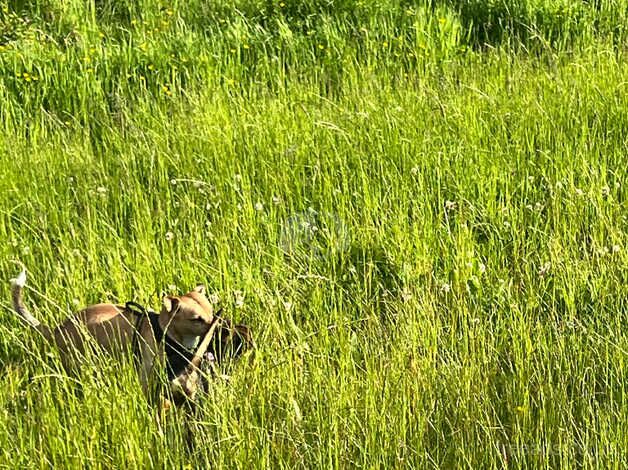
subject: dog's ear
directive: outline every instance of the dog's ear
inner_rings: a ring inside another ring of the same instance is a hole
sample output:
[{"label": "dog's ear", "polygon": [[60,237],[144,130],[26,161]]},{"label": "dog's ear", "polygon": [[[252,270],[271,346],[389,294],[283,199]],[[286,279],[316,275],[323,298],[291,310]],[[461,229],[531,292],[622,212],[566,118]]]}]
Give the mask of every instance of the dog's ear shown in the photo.
[{"label": "dog's ear", "polygon": [[247,325],[241,324],[236,324],[235,327],[236,333],[243,341],[247,349],[255,346],[254,345],[251,329]]},{"label": "dog's ear", "polygon": [[178,298],[165,295],[162,299],[162,304],[166,312],[170,313],[176,310],[178,306],[179,300]]},{"label": "dog's ear", "polygon": [[204,295],[206,290],[205,286],[201,284],[199,284],[192,290],[195,292],[200,293],[198,294]]}]

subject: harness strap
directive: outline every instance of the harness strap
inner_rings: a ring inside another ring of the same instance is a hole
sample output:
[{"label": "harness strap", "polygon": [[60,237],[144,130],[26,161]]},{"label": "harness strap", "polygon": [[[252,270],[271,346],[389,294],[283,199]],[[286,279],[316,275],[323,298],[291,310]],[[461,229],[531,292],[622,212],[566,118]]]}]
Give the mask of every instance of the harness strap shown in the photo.
[{"label": "harness strap", "polygon": [[130,312],[138,316],[135,325],[135,332],[132,344],[133,354],[138,364],[141,363],[140,345],[139,342],[141,334],[140,328],[142,320],[147,317],[149,321],[156,342],[159,346],[163,341],[166,359],[166,367],[168,375],[168,379],[171,380],[180,375],[190,363],[194,356],[194,352],[189,350],[165,333],[159,323],[159,314],[151,311],[147,311],[144,307],[134,302],[127,302],[124,307]]},{"label": "harness strap", "polygon": [[191,351],[165,333],[159,324],[159,315],[150,311],[149,317],[155,338],[159,345],[163,341],[166,359],[166,366],[169,380],[172,380],[181,374],[191,362],[194,355],[193,351]]},{"label": "harness strap", "polygon": [[134,326],[134,332],[132,340],[132,352],[135,360],[138,365],[140,365],[141,361],[140,345],[139,340],[141,333],[141,327],[142,321],[147,314],[146,309],[141,305],[134,302],[130,301],[125,304],[125,309],[130,312],[136,315],[136,320]]}]

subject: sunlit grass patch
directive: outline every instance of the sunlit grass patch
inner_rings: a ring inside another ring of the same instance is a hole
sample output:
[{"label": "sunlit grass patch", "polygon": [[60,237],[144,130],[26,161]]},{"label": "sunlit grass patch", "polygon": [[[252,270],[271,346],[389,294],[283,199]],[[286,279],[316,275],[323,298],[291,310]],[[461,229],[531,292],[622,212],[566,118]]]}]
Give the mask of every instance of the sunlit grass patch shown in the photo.
[{"label": "sunlit grass patch", "polygon": [[0,330],[0,461],[14,466],[191,467],[501,467],[505,466],[620,467],[626,452],[626,229],[626,131],[628,124],[623,2],[371,2],[283,1],[169,2],[119,2],[4,2],[0,25],[0,266],[6,280],[15,275],[17,259],[27,265],[34,289],[27,299],[37,317],[53,324],[85,304],[134,300],[157,308],[161,292],[182,292],[202,281],[229,317],[252,326],[258,348],[254,360],[224,366],[230,381],[216,379],[193,414],[151,406],[142,395],[134,368],[96,358],[74,377],[59,369],[58,358],[10,315],[6,289]]}]

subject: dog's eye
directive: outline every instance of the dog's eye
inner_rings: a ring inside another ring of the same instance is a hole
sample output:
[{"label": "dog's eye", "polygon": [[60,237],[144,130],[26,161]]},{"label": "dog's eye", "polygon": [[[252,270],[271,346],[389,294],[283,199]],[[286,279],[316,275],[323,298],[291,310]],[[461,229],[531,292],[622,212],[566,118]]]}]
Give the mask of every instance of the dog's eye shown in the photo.
[{"label": "dog's eye", "polygon": [[201,322],[205,322],[205,320],[201,317],[195,317],[197,318],[193,318],[192,321]]}]

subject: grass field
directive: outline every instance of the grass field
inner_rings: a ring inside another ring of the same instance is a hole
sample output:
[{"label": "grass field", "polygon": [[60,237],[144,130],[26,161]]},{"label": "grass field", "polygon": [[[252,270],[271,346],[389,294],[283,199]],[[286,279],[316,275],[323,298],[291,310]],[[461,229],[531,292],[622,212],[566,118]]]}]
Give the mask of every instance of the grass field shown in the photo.
[{"label": "grass field", "polygon": [[[0,0],[0,294],[0,468],[505,468],[622,468],[628,457],[628,177],[628,3],[624,0],[444,0],[422,1],[276,0],[156,1]],[[41,342],[10,313],[8,280],[19,272],[18,260],[30,270],[28,302],[36,316],[53,324],[81,306],[97,302],[134,300],[157,308],[160,292],[182,293],[202,281],[230,316],[253,327],[259,349],[252,364],[230,364],[231,383],[216,380],[194,416],[150,408],[133,368],[94,358],[77,377],[62,372],[56,352],[41,349]]]}]

